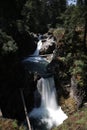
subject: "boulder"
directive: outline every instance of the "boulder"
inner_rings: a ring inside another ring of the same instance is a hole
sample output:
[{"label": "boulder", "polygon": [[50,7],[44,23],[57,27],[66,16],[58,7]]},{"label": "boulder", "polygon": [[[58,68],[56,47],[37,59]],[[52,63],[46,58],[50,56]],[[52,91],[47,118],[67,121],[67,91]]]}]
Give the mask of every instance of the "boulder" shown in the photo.
[{"label": "boulder", "polygon": [[48,38],[44,38],[47,36],[44,36],[42,40],[42,46],[40,50],[40,54],[42,55],[46,54],[50,54],[53,53],[54,48],[55,50],[56,45],[56,41],[55,41],[53,36],[49,36]]}]

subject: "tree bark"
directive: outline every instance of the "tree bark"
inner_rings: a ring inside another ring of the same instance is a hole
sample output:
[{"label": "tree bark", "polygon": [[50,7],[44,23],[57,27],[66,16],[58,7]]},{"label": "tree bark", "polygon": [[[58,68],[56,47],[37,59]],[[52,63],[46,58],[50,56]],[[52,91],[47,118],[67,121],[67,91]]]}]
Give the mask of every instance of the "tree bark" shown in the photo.
[{"label": "tree bark", "polygon": [[27,111],[27,110],[24,98],[23,91],[20,87],[20,91],[23,104],[25,113],[26,118],[27,122],[27,123],[29,130],[32,130],[31,127],[28,114]]},{"label": "tree bark", "polygon": [[87,27],[87,19],[86,17],[85,22],[84,33],[84,37],[83,42],[84,50],[86,50],[86,39]]}]

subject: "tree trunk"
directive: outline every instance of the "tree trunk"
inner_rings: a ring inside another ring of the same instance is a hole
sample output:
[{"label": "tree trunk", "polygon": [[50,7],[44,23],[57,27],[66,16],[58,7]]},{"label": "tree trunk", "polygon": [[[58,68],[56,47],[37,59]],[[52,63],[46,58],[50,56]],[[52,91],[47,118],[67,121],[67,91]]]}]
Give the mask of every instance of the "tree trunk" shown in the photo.
[{"label": "tree trunk", "polygon": [[20,87],[20,91],[23,104],[25,113],[27,123],[28,127],[29,130],[32,130],[31,127],[28,114],[25,102],[23,92],[23,91]]},{"label": "tree trunk", "polygon": [[86,17],[85,22],[84,33],[84,37],[83,42],[84,50],[86,50],[86,39],[87,27],[87,19]]}]

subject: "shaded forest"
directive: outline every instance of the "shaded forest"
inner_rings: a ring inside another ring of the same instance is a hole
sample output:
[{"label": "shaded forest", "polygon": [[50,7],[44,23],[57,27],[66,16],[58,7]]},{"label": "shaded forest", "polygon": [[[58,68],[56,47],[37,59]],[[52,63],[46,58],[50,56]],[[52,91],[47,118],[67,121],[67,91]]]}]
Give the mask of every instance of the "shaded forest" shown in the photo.
[{"label": "shaded forest", "polygon": [[[55,79],[56,86],[61,86],[56,88],[59,95],[58,99],[60,99],[59,102],[62,106],[66,113],[70,114],[74,111],[83,106],[86,101],[87,103],[87,45],[87,0],[76,0],[75,3],[77,4],[73,4],[73,0],[71,0],[72,4],[69,5],[67,0],[11,0],[0,0],[0,108],[4,117],[8,118],[17,119],[23,121],[25,118],[22,102],[20,96],[19,88],[24,88],[25,99],[28,108],[28,112],[30,112],[33,106],[33,97],[28,103],[28,98],[32,97],[35,83],[31,76],[29,78],[30,81],[27,81],[27,84],[25,83],[26,77],[26,73],[22,64],[22,60],[34,52],[36,48],[39,34],[43,35],[50,32],[56,40],[56,44],[54,50],[55,56],[50,64],[51,70],[53,70]],[[70,89],[72,79],[74,79],[77,84],[77,89],[72,88]],[[70,90],[74,92],[74,101],[69,95]],[[31,91],[30,95],[26,92]],[[29,89],[27,86],[29,83]],[[71,106],[68,105],[70,102]],[[19,114],[22,112],[22,115]]]}]

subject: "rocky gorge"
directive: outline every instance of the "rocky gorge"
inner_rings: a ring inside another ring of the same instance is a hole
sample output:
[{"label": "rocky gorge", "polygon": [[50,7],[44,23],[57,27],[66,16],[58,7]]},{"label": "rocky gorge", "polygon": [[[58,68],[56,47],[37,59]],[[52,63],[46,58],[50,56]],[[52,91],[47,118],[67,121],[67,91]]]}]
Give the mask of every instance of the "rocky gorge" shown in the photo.
[{"label": "rocky gorge", "polygon": [[[18,43],[19,47],[19,51],[18,56],[13,55],[12,58],[8,55],[3,58],[5,58],[4,62],[1,58],[2,63],[5,62],[4,66],[1,66],[1,71],[2,75],[0,78],[1,83],[0,94],[0,106],[3,117],[6,118],[16,119],[20,121],[24,121],[25,117],[25,115],[22,101],[20,93],[20,88],[24,89],[23,90],[28,113],[31,111],[35,104],[34,103],[34,92],[36,88],[37,81],[40,77],[40,74],[36,73],[32,73],[32,72],[25,69],[25,65],[23,63],[22,65],[22,60],[26,57],[33,54],[37,46],[37,43],[40,37],[40,34],[38,38],[38,36],[33,34],[25,33],[25,36],[24,33],[17,32],[17,37],[14,37],[15,41]],[[61,39],[57,41],[56,39],[56,35],[52,33],[48,32],[48,34],[41,35],[42,44],[42,48],[40,50],[40,55],[46,59],[49,63],[47,66],[47,71],[52,73],[54,76],[55,84],[57,92],[57,97],[58,103],[63,106],[62,107],[65,111],[65,112],[69,114],[73,112],[79,108],[83,103],[85,95],[85,93],[84,89],[82,89],[78,88],[78,82],[76,81],[80,81],[81,77],[77,77],[81,75],[79,75],[73,74],[71,75],[69,71],[68,71],[70,67],[70,64],[73,63],[75,69],[78,65],[76,62],[77,61],[73,62],[71,57],[76,57],[71,55],[69,52],[64,58],[64,52],[65,47],[62,41],[62,37]],[[29,40],[29,45],[24,49],[24,46],[21,46],[23,42],[27,42],[27,44]]]}]

